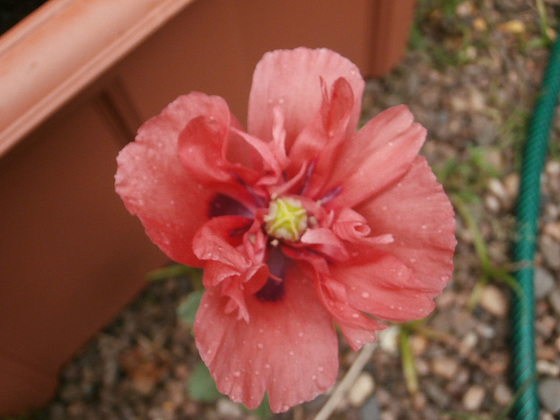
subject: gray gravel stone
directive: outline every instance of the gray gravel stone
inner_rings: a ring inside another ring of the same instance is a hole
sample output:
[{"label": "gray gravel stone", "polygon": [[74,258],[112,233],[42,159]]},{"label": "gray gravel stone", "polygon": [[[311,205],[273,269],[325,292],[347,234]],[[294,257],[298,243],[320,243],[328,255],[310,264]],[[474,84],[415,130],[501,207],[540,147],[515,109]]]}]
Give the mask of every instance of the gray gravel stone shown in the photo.
[{"label": "gray gravel stone", "polygon": [[538,387],[538,391],[539,397],[544,407],[548,410],[555,414],[560,412],[560,379],[554,378],[548,378],[541,381]]},{"label": "gray gravel stone", "polygon": [[544,235],[541,241],[541,251],[548,266],[556,270],[560,269],[560,243],[554,240],[550,236]]},{"label": "gray gravel stone", "polygon": [[551,292],[549,296],[549,300],[550,304],[557,315],[560,315],[560,289],[555,289],[555,290]]},{"label": "gray gravel stone", "polygon": [[361,420],[381,420],[381,413],[375,397],[376,396],[371,396],[365,403],[362,407],[360,411],[360,416]]},{"label": "gray gravel stone", "polygon": [[535,298],[539,299],[545,297],[554,287],[555,283],[554,278],[549,271],[542,267],[536,267],[534,275],[534,290]]}]

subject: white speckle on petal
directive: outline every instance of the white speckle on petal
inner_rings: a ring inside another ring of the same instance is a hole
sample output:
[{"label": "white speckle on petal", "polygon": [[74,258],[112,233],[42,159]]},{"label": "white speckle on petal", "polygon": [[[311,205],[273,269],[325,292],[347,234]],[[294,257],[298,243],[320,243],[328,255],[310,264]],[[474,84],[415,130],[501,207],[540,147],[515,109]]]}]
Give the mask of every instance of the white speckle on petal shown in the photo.
[{"label": "white speckle on petal", "polygon": [[370,294],[367,292],[362,292],[361,296],[366,299],[370,297]]}]

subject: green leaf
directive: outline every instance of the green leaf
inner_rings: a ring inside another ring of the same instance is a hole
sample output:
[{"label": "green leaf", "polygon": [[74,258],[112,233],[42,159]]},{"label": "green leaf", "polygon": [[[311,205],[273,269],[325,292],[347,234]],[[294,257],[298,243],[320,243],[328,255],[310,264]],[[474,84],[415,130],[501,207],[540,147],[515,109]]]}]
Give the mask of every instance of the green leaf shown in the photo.
[{"label": "green leaf", "polygon": [[177,310],[177,314],[178,318],[184,322],[192,328],[194,323],[195,317],[203,294],[203,290],[199,290],[190,293],[187,297],[179,306]]},{"label": "green leaf", "polygon": [[187,389],[190,396],[193,400],[201,402],[214,402],[223,395],[216,389],[215,381],[214,381],[210,374],[209,370],[203,362],[198,362],[191,374],[188,384]]},{"label": "green leaf", "polygon": [[191,273],[194,269],[190,267],[186,266],[182,264],[173,264],[168,266],[150,271],[147,275],[148,281],[158,281],[176,277],[182,277],[186,276]]}]

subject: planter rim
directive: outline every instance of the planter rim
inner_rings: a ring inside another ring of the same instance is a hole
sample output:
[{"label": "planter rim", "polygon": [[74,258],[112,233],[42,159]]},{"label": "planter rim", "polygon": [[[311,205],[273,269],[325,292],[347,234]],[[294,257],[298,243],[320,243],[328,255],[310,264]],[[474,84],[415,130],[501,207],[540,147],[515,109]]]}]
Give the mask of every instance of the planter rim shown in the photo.
[{"label": "planter rim", "polygon": [[0,157],[22,138],[70,99],[194,0],[50,0],[0,37],[0,126]]}]

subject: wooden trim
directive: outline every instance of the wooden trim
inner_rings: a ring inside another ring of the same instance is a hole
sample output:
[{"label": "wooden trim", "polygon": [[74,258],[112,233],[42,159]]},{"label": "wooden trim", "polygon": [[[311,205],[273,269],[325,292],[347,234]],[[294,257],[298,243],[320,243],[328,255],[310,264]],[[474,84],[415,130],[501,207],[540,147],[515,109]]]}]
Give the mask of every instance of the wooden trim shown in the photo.
[{"label": "wooden trim", "polygon": [[0,156],[76,94],[194,0],[51,0],[0,38]]}]

